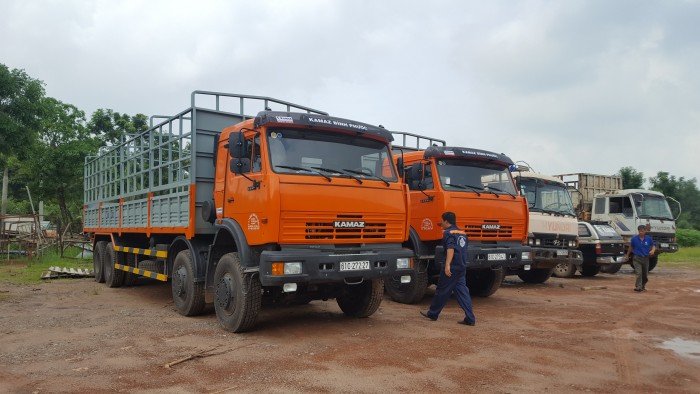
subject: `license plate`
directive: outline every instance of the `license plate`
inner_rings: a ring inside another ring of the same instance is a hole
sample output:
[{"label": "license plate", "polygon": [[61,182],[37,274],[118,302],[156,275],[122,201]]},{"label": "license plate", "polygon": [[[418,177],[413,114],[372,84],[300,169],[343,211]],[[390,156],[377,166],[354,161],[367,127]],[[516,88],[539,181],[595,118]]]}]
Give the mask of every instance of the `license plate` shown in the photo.
[{"label": "license plate", "polygon": [[667,243],[662,243],[661,242],[660,247],[665,248],[666,248],[670,245]]},{"label": "license plate", "polygon": [[370,261],[351,261],[347,262],[340,262],[340,271],[346,271],[365,270],[369,270],[370,268]]},{"label": "license plate", "polygon": [[506,260],[506,254],[504,253],[494,253],[492,254],[488,254],[488,261],[501,261]]},{"label": "license plate", "polygon": [[566,250],[557,250],[556,252],[557,256],[566,256],[568,255],[568,251]]}]

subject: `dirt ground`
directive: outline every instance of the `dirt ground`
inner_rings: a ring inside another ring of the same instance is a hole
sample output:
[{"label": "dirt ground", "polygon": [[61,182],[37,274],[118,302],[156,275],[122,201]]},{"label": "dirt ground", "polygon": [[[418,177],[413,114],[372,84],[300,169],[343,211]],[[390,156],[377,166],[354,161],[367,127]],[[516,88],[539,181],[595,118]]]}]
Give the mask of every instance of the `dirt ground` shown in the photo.
[{"label": "dirt ground", "polygon": [[[168,392],[218,392],[235,391],[298,392],[302,391],[339,392],[420,391],[557,392],[567,391],[622,392],[700,392],[700,354],[682,356],[661,347],[664,341],[678,339],[700,341],[700,270],[661,268],[651,274],[647,293],[633,293],[633,277],[627,268],[615,275],[601,274],[593,278],[553,279],[542,285],[527,285],[510,276],[494,297],[474,300],[478,324],[472,328],[455,323],[462,317],[454,299],[435,323],[419,316],[418,311],[428,306],[432,289],[420,305],[401,305],[385,299],[378,312],[368,319],[345,318],[334,301],[316,301],[306,306],[262,309],[256,332],[235,335],[220,329],[213,313],[194,318],[181,317],[174,310],[167,284],[151,282],[128,288],[111,289],[87,279],[68,279],[28,286],[0,284],[0,392],[125,391]],[[212,355],[165,368],[164,364],[213,347]],[[585,286],[607,286],[601,290],[580,290]]]}]

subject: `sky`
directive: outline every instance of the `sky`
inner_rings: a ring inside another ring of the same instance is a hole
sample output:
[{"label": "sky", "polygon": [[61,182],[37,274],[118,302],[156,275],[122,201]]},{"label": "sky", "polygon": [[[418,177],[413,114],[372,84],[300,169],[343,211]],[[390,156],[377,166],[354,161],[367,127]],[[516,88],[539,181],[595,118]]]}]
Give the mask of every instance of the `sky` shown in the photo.
[{"label": "sky", "polygon": [[0,0],[0,62],[11,68],[20,68],[45,82],[47,94],[90,113],[99,107],[132,114],[175,114],[190,106],[190,92],[200,90],[267,96],[323,110],[337,116],[446,140],[449,145],[491,150],[528,163],[538,172],[549,174],[578,173],[615,174],[622,166],[633,166],[649,177],[662,170],[685,178],[700,177],[700,15],[700,1],[665,0],[659,1],[333,1],[311,0],[287,1],[78,1]]}]

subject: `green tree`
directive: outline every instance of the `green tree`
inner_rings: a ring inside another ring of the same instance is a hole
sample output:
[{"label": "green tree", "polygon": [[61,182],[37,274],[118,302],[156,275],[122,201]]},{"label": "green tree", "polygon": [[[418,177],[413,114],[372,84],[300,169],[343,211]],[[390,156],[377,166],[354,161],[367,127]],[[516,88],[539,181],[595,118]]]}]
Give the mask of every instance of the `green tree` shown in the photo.
[{"label": "green tree", "polygon": [[113,145],[121,142],[123,137],[142,132],[148,129],[148,119],[146,115],[142,114],[137,114],[132,116],[114,111],[110,109],[97,109],[92,115],[90,120],[87,125],[90,133],[101,138],[105,145]]},{"label": "green tree", "polygon": [[682,212],[678,220],[678,227],[693,228],[700,230],[700,190],[698,190],[696,178],[688,179],[681,177],[677,178],[667,172],[659,171],[655,177],[648,178],[652,189],[660,192],[679,201],[682,207]]},{"label": "green tree", "polygon": [[86,126],[85,113],[74,106],[52,98],[45,98],[43,102],[43,110],[39,138],[32,151],[30,158],[22,164],[21,174],[30,186],[32,193],[45,201],[54,202],[58,209],[50,220],[56,224],[59,231],[76,222],[80,215],[82,205],[83,179],[83,165],[85,156],[96,152],[100,144],[97,138],[91,135]]},{"label": "green tree", "polygon": [[27,154],[31,145],[36,137],[40,124],[42,106],[41,102],[45,94],[42,82],[27,75],[25,71],[18,69],[11,69],[0,63],[0,168],[4,168],[7,160],[10,156],[16,156],[22,158]]},{"label": "green tree", "polygon": [[40,122],[41,101],[45,94],[42,82],[27,75],[22,69],[11,69],[0,63],[0,183],[2,188],[0,210],[0,214],[5,214],[7,209],[10,167],[17,167],[17,158],[25,158],[36,137]]},{"label": "green tree", "polygon": [[638,171],[631,166],[627,166],[620,169],[618,173],[621,176],[624,189],[642,189],[644,182],[644,174]]}]

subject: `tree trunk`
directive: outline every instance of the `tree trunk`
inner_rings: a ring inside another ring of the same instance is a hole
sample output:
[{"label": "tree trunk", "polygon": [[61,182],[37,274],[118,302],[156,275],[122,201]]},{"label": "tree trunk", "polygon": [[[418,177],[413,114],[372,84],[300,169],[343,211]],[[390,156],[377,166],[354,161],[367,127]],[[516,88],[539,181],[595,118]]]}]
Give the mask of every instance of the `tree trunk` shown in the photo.
[{"label": "tree trunk", "polygon": [[6,215],[7,211],[8,188],[9,178],[9,169],[7,164],[3,171],[2,188],[0,206],[0,233],[4,233],[5,229],[4,226],[5,226],[3,218]]}]

